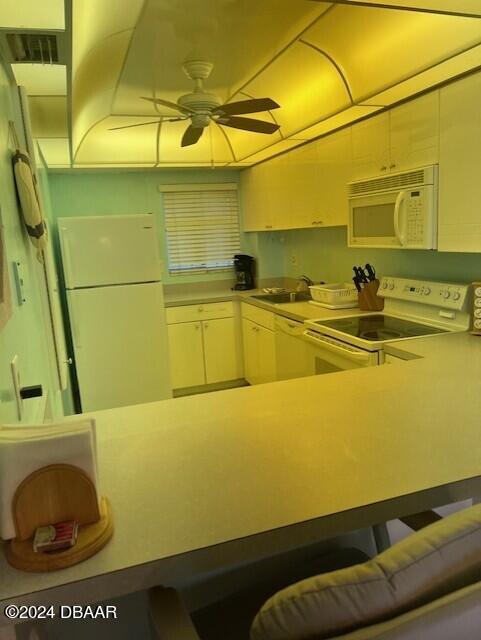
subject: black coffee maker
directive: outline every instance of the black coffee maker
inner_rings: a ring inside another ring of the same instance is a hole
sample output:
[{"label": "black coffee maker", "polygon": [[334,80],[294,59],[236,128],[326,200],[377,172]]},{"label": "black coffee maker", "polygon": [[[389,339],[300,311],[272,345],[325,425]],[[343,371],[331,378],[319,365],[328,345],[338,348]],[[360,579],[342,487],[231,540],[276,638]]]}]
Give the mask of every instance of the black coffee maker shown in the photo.
[{"label": "black coffee maker", "polygon": [[236,282],[233,288],[235,290],[249,290],[255,288],[255,259],[249,255],[237,254],[234,257],[234,265]]}]

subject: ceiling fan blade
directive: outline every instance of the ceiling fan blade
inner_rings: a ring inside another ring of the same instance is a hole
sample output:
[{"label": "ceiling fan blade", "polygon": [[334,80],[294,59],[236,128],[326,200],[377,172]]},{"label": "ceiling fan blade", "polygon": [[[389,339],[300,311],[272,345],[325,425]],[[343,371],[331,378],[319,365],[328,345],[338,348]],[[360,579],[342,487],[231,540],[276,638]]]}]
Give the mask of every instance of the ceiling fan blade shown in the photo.
[{"label": "ceiling fan blade", "polygon": [[278,130],[281,127],[277,124],[249,118],[240,117],[232,116],[234,117],[220,118],[216,120],[219,124],[243,130],[267,134],[271,134]]},{"label": "ceiling fan blade", "polygon": [[192,145],[198,142],[203,133],[204,129],[201,127],[194,127],[190,124],[184,133],[182,138],[181,145],[183,147]]},{"label": "ceiling fan blade", "polygon": [[149,122],[127,125],[116,127],[111,128],[109,129],[110,131],[124,129],[135,127],[143,126],[153,124],[160,124],[158,123],[162,121],[159,118],[158,120]]},{"label": "ceiling fan blade", "polygon": [[220,106],[213,111],[214,114],[229,115],[233,115],[266,111],[279,108],[281,106],[269,98],[262,98],[258,99],[250,99],[231,103]]},{"label": "ceiling fan blade", "polygon": [[193,113],[193,111],[187,108],[177,104],[163,99],[157,98],[141,97],[141,98],[150,102],[164,106],[178,111],[185,114],[189,115]]}]

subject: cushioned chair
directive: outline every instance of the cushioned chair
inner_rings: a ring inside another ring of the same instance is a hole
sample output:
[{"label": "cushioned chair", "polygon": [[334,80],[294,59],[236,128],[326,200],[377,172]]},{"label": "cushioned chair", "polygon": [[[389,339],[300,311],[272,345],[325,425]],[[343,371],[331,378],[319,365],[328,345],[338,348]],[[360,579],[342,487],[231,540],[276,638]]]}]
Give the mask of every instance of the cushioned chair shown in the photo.
[{"label": "cushioned chair", "polygon": [[[425,527],[372,559],[349,566],[306,578],[277,592],[255,613],[265,599],[266,585],[253,585],[249,592],[231,597],[213,607],[189,616],[178,594],[173,589],[155,588],[150,593],[152,620],[159,640],[296,640],[432,640],[481,640],[481,505],[477,505]],[[357,560],[352,554],[346,565]]]}]

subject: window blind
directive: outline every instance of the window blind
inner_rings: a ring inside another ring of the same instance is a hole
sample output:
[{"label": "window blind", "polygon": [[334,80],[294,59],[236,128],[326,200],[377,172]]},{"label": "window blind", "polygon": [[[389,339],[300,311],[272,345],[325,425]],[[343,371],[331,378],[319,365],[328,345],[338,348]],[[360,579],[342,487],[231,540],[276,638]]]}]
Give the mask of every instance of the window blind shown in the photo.
[{"label": "window blind", "polygon": [[175,274],[207,270],[227,269],[233,265],[233,255],[240,252],[240,241],[237,189],[207,190],[204,186],[203,190],[181,191],[170,191],[163,193],[163,203],[166,229],[169,272]]}]

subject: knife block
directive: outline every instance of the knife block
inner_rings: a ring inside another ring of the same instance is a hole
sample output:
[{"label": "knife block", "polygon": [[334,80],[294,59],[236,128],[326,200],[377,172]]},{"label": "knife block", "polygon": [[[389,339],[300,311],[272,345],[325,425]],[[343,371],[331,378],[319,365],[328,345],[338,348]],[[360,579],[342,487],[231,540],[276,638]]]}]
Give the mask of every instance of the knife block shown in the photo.
[{"label": "knife block", "polygon": [[[6,556],[9,563],[17,569],[32,572],[46,572],[68,567],[78,563],[97,553],[111,538],[113,531],[112,517],[109,501],[103,496],[99,502],[94,484],[84,471],[72,465],[57,464],[44,467],[27,476],[18,487],[13,497],[12,508],[16,537],[6,545]],[[52,552],[33,552],[33,537],[38,527],[74,519],[79,525],[76,545],[70,548]]]},{"label": "knife block", "polygon": [[379,280],[376,279],[365,284],[362,289],[358,294],[358,305],[361,310],[370,311],[381,311],[384,307],[384,299],[376,294],[379,287]]}]

